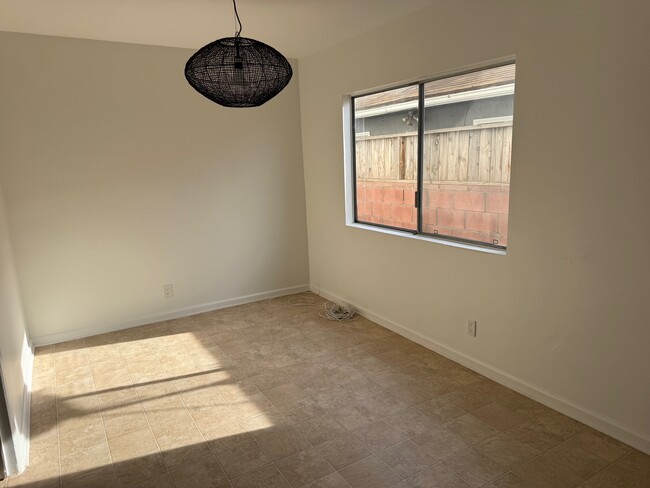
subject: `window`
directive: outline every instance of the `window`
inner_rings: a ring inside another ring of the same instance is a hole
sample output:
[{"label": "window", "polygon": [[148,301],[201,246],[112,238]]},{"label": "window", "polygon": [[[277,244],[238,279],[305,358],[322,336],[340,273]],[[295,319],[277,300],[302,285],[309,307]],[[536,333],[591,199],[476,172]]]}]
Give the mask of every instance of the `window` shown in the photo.
[{"label": "window", "polygon": [[515,64],[504,65],[353,97],[350,105],[352,146],[349,156],[352,168],[354,222],[406,232],[434,239],[448,240],[497,249],[505,249],[508,241],[508,218],[515,74]]}]

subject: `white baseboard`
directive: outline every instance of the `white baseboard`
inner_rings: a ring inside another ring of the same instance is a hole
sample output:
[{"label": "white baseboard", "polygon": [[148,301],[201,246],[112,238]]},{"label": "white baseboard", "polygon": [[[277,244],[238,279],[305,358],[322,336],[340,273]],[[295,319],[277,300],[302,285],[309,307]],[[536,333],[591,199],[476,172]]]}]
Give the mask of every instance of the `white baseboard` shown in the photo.
[{"label": "white baseboard", "polygon": [[118,323],[100,325],[70,330],[68,331],[32,337],[32,341],[35,346],[43,346],[91,336],[125,329],[197,314],[244,304],[310,290],[310,285],[304,284],[295,286],[226,299],[171,311]]},{"label": "white baseboard", "polygon": [[[17,476],[27,468],[29,459],[30,433],[31,392],[33,365],[33,349],[24,333],[20,362],[20,367],[23,384],[22,401],[18,411],[13,411],[6,405],[11,436],[3,440],[5,459],[4,470],[7,476]],[[3,473],[0,470],[0,478]],[[4,394],[0,390],[0,395]]]},{"label": "white baseboard", "polygon": [[23,348],[23,356],[22,360],[25,385],[23,393],[23,408],[21,421],[22,429],[22,435],[16,446],[16,452],[18,471],[21,472],[28,466],[29,462],[31,415],[31,404],[32,382],[34,358],[34,350],[32,345],[26,339]]},{"label": "white baseboard", "polygon": [[633,430],[617,421],[532,384],[524,380],[484,362],[469,356],[453,348],[425,336],[395,322],[321,288],[312,284],[310,290],[329,300],[350,305],[362,316],[466,367],[574,419],[650,455],[650,438]]}]

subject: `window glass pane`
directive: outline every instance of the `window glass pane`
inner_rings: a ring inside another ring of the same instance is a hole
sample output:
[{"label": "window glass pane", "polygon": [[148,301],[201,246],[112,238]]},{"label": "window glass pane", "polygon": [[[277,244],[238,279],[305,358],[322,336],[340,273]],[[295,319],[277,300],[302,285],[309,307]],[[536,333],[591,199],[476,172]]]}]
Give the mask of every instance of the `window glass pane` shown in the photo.
[{"label": "window glass pane", "polygon": [[406,87],[355,98],[354,102],[356,195],[357,221],[371,223],[412,230],[417,230],[417,212],[415,206],[415,193],[417,186],[418,85]]},{"label": "window glass pane", "polygon": [[423,152],[423,177],[422,220],[424,233],[441,235],[503,246],[507,245],[507,231],[511,158],[512,125],[515,73],[515,65],[512,64],[425,83],[425,102]]}]

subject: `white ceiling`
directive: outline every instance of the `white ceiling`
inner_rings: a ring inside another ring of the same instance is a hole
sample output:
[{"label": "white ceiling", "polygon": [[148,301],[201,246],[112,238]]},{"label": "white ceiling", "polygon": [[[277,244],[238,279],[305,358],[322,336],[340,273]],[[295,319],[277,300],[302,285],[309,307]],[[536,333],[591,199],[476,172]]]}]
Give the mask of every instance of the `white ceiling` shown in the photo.
[{"label": "white ceiling", "polygon": [[[6,31],[143,44],[192,48],[197,49],[215,39],[234,35],[235,27],[231,0],[0,0],[0,31]],[[274,47],[290,58],[300,58],[427,6],[435,0],[237,0],[238,8],[243,25],[242,36],[258,39]]]}]

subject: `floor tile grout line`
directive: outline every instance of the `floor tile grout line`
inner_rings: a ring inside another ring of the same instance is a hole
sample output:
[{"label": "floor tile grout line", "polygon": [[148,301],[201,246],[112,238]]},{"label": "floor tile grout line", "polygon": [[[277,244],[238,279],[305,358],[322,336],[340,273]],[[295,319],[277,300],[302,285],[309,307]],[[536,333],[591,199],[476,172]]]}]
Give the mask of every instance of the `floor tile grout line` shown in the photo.
[{"label": "floor tile grout line", "polygon": [[[314,446],[311,442],[307,440],[307,441],[319,454],[328,464],[335,472],[339,472],[340,475],[345,479],[340,473],[340,469],[342,469],[345,467],[350,466],[365,459],[367,459],[371,457],[375,457],[381,462],[392,472],[397,476],[399,477],[401,481],[400,482],[405,480],[404,478],[397,473],[374,453],[369,449],[365,446],[371,454],[363,458],[355,461],[345,466],[338,469],[334,468],[320,452],[317,446]],[[348,428],[339,423],[345,430],[346,428],[346,432],[356,439],[351,429]],[[318,404],[307,392],[303,390],[300,386],[296,385],[299,388],[305,393],[306,397]],[[321,445],[327,442],[332,439],[328,439],[328,440],[321,443],[318,445]],[[326,411],[328,410],[323,409],[326,413],[327,415],[331,415]],[[322,407],[318,407],[320,408],[322,409]],[[336,435],[334,438],[337,437]],[[346,393],[348,393],[347,390]],[[347,478],[346,481],[347,483]]]},{"label": "floor tile grout line", "polygon": [[[266,455],[269,460],[269,462],[252,470],[246,472],[231,478],[226,472],[218,458],[216,451],[215,453],[207,440],[206,440],[205,435],[199,428],[194,419],[191,415],[194,424],[215,459],[221,468],[229,483],[232,485],[231,481],[240,477],[241,477],[270,465],[274,465],[284,480],[289,484],[284,475],[279,469],[273,460],[258,442],[256,438],[250,434],[250,431],[246,430],[246,434],[253,440],[262,453]],[[236,417],[244,428],[247,429],[245,425],[245,419],[240,416],[237,412],[233,410],[231,403],[224,399],[220,392],[215,388],[215,393],[219,394],[219,398],[227,404],[230,410]],[[179,396],[186,408],[188,408],[183,399]],[[218,344],[214,344],[218,347]],[[262,415],[265,412],[261,412]],[[210,386],[215,387],[215,385]]]},{"label": "floor tile grout line", "polygon": [[[117,474],[117,468],[113,459],[113,453],[111,452],[110,445],[108,438],[108,435],[106,431],[106,424],[104,419],[105,413],[100,403],[99,407],[100,409],[100,413],[102,420],[102,424],[104,427],[104,434],[106,438],[106,442],[108,446],[108,451],[111,458],[111,463],[113,467],[113,473],[115,477],[115,482],[119,485]],[[127,371],[128,375],[128,368],[126,368],[126,359],[122,353],[118,343],[111,344],[109,345],[114,345],[116,349],[119,354],[122,364]],[[131,383],[128,389],[134,388],[133,382],[131,377],[129,374],[129,380]],[[115,437],[115,439],[131,433],[129,432]],[[122,405],[119,407],[110,407],[115,410],[122,407]],[[95,373],[93,370],[93,383],[95,379]],[[133,483],[129,483],[132,485]],[[96,383],[95,388],[96,390]]]},{"label": "floor tile grout line", "polygon": [[[475,448],[475,447],[481,443],[494,438],[503,433],[515,428],[528,421],[546,412],[541,412],[534,415],[526,418],[510,427],[484,439],[480,441],[473,444],[468,445],[468,447],[456,453],[448,458],[433,464],[423,470],[416,473],[409,477],[415,476],[421,472],[434,466],[441,464],[455,456],[463,453]],[[531,461],[540,455],[560,445],[568,439],[567,439],[537,454],[536,456],[521,463],[514,468],[509,469],[508,467],[499,464],[502,468],[506,470],[500,477],[510,472],[517,467],[518,467]],[[379,419],[378,421],[386,421],[386,419],[394,415],[397,415],[408,410],[412,410],[425,404],[428,403],[436,397],[416,404],[406,408],[402,411],[397,412],[394,414],[388,415]],[[475,409],[468,411],[464,414],[460,416],[471,414],[477,410],[485,406],[498,403],[498,397],[490,402]],[[394,445],[386,448],[381,451],[373,454],[375,455],[379,454],[392,447],[394,447]],[[456,391],[467,386],[470,386],[477,382],[474,382],[466,385],[463,385],[455,391]],[[441,427],[443,427],[454,420],[456,419],[454,418],[442,424]],[[402,368],[396,368],[391,365],[388,366],[392,369],[401,372],[400,369]],[[409,436],[406,432],[400,431],[408,436],[408,440],[411,440],[413,436]],[[464,481],[470,483],[463,478],[459,474],[454,472],[458,476]],[[497,477],[487,482],[490,483],[499,478]],[[366,380],[373,381],[364,375],[363,375]],[[407,364],[405,367],[415,363],[416,361]],[[380,385],[376,385],[381,388],[386,389]],[[372,353],[371,356],[376,357]],[[451,393],[455,390],[451,390],[453,391],[447,393]],[[445,394],[439,396],[445,396]],[[350,430],[350,433],[354,434]],[[325,376],[327,376],[324,372]],[[573,435],[577,435],[578,433]],[[403,478],[405,481],[407,480]]]},{"label": "floor tile grout line", "polygon": [[[385,463],[376,455],[380,453],[372,453],[372,450],[370,455],[366,457],[370,457],[372,456],[376,457],[393,472],[403,481],[406,479],[397,473]],[[408,407],[404,409],[404,411],[416,408],[416,407],[424,404],[429,402],[431,399],[427,400],[425,400],[425,401]],[[315,401],[308,393],[304,391],[304,389],[297,385],[303,392],[307,397],[313,401]],[[316,367],[328,380],[329,381],[333,381],[329,378],[328,378],[326,373],[321,369],[316,366]],[[377,421],[381,421],[393,415],[393,414],[384,417],[380,417]],[[351,431],[351,430],[344,426],[343,426],[347,431],[347,433],[351,434],[356,438],[352,432]],[[364,403],[351,396],[350,397],[350,398],[360,404]],[[394,370],[399,371],[399,368],[396,368],[391,365],[388,365],[389,368]],[[365,376],[367,375],[361,375],[366,379],[368,379],[368,381],[372,381],[370,379]],[[416,361],[412,361],[414,362],[411,362],[404,366],[407,366],[414,363]],[[349,396],[349,391],[346,390],[344,393]],[[437,464],[435,463],[424,469],[427,469],[432,466]],[[280,410],[280,409],[281,408],[274,404],[274,406]],[[383,450],[389,449],[394,446],[390,446]],[[381,386],[382,385],[376,385],[383,389],[386,389]],[[420,472],[425,470],[422,470],[417,473],[414,473],[413,476],[414,476]],[[367,458],[363,458],[363,459],[355,461],[356,462],[360,461]],[[401,412],[396,412],[395,415],[399,414]],[[408,439],[409,441],[412,436],[409,436]],[[375,356],[371,354],[371,356],[375,357],[377,356]],[[324,411],[329,414],[327,410]],[[495,403],[493,402],[495,401],[491,402],[489,403]],[[355,463],[349,463],[351,464],[349,465],[353,464]],[[462,385],[465,386],[469,386],[467,385]],[[316,447],[314,446],[312,445],[312,447]],[[370,410],[372,411],[371,407]],[[453,420],[452,418],[450,421]],[[471,447],[470,445],[468,448]],[[318,451],[317,447],[316,450]],[[380,451],[383,452],[383,451],[384,450]],[[275,385],[278,386],[280,385]],[[470,413],[472,412],[467,412]],[[440,464],[442,463],[441,461]]]},{"label": "floor tile grout line", "polygon": [[[522,466],[531,462],[547,453],[552,450],[564,444],[584,431],[589,427],[585,425],[585,427],[579,431],[567,438],[541,451],[531,458],[527,460],[508,470],[503,476],[506,474],[512,474],[518,478],[521,479],[514,471]],[[609,467],[615,463],[612,462],[597,472],[594,476],[595,476]],[[531,418],[537,417],[547,412],[543,412]],[[579,478],[579,476],[567,470],[571,474]],[[584,481],[577,486],[583,485],[587,480],[582,480]],[[551,409],[550,412],[556,412]],[[496,480],[491,480],[490,483]]]},{"label": "floor tile grout line", "polygon": [[[531,461],[536,458],[551,451],[552,450],[557,448],[565,444],[571,439],[577,436],[588,428],[585,424],[584,428],[567,438],[563,440],[559,443],[551,447],[534,458],[529,461]],[[606,469],[614,463],[609,461],[608,464],[602,469],[597,472],[594,476]],[[581,476],[574,475],[579,478]],[[582,484],[587,480],[583,480]]]},{"label": "floor tile grout line", "polygon": [[[150,432],[158,449],[158,453],[163,464],[165,468],[166,473],[169,477],[174,485],[177,486],[166,463],[162,455],[162,451],[159,444],[158,440],[155,435],[149,419],[146,414],[146,411],[142,405],[141,406],[142,410]],[[125,364],[125,368],[129,377],[131,384],[131,386],[134,390],[136,395],[142,404],[142,399],[137,389],[137,385],[133,383],[133,379],[131,373],[126,366],[126,360],[121,350],[118,345],[118,350],[122,359]],[[154,477],[149,479],[155,479],[155,475]]]},{"label": "floor tile grout line", "polygon": [[[605,467],[594,474],[589,478],[583,481],[579,486],[582,486],[586,484],[591,480],[596,477],[600,474],[613,466],[622,460],[630,455],[635,451],[632,447],[630,450],[622,455],[615,460],[611,462],[606,466]],[[580,433],[576,434],[577,435]]]},{"label": "floor tile grout line", "polygon": [[[183,396],[178,395],[180,400],[183,404],[188,413],[192,419],[192,423],[208,448],[208,450],[212,457],[216,461],[227,480],[230,485],[230,478],[227,474],[222,464],[219,460],[216,454],[212,449],[209,442],[206,439],[204,434],[199,427],[182,397]],[[174,389],[176,392],[176,384],[171,384]],[[223,398],[217,390],[216,392],[223,401]]]},{"label": "floor tile grout line", "polygon": [[[116,485],[118,484],[117,471],[113,458],[113,455],[111,451],[106,430],[103,411],[99,402],[99,398],[96,398],[100,413],[100,417],[102,422],[102,426],[104,437],[106,441],[106,447],[108,451],[111,462],[111,466],[114,478]],[[95,376],[91,366],[91,376],[93,383],[93,387],[95,391],[95,395],[97,395],[97,389],[95,381]],[[86,349],[88,347],[84,338],[84,345]]]},{"label": "floor tile grout line", "polygon": [[[534,457],[525,462],[527,463],[534,460],[560,446],[566,443],[589,428],[588,426],[583,424],[584,428],[569,437],[541,452]],[[615,461],[611,462],[608,461],[608,464],[593,475],[592,478],[597,475],[604,471],[608,468],[613,465],[621,459],[626,456],[632,452],[632,450],[619,458]],[[581,477],[569,471],[570,473],[579,478]],[[581,485],[587,482],[589,480],[583,480]],[[517,474],[513,472],[514,475],[517,476]],[[518,468],[524,464],[516,467]],[[553,412],[555,411],[551,410]]]},{"label": "floor tile grout line", "polygon": [[[302,451],[298,451],[296,452],[291,454],[283,458],[277,460],[273,460],[269,457],[270,461],[271,459],[271,464],[273,464],[280,473],[285,480],[290,486],[290,484],[278,466],[277,463],[285,459],[287,459]],[[333,471],[331,472],[338,472],[338,470],[334,468],[320,452],[317,447],[312,444],[309,440],[305,439],[305,441],[310,447],[310,449],[314,449],[318,454],[328,465]],[[264,453],[268,456],[268,454],[259,443],[255,437],[251,435],[251,437],[253,440]],[[245,425],[246,418],[242,418],[237,412],[234,412],[237,417],[239,418],[243,425]],[[269,400],[272,405],[276,408],[284,415],[284,413],[281,408],[281,407]],[[313,401],[315,401],[310,397],[309,397],[308,393],[303,390],[300,386],[296,385],[306,396],[306,398],[308,398]],[[259,392],[267,398],[263,390],[259,390]],[[281,386],[284,384],[288,384],[286,383],[282,383],[282,384],[271,387],[269,389],[273,388],[277,386]],[[367,458],[373,456],[372,452]],[[239,476],[243,476],[248,473],[245,473]],[[260,412],[260,414],[264,414],[266,412]],[[250,430],[246,432],[250,435]],[[293,424],[289,427],[294,428]],[[279,371],[281,369],[279,368],[275,368]],[[293,406],[294,405],[299,402],[294,402]],[[291,380],[290,383],[295,384]],[[352,433],[346,428],[350,434]],[[292,379],[288,377],[289,381],[290,380]],[[287,406],[291,408],[291,405]],[[261,469],[263,467],[261,467],[257,469]],[[232,479],[236,479],[238,477],[236,477]],[[255,471],[254,469],[250,472]],[[249,418],[251,417],[246,417]],[[326,475],[327,476],[330,474]],[[318,480],[313,480],[316,481]]]},{"label": "floor tile grout line", "polygon": [[[549,451],[560,445],[566,441],[560,441],[560,442],[541,451],[529,459],[511,468],[508,468],[502,465],[501,466],[507,471],[500,476],[504,476],[509,473],[511,473],[516,476],[517,476],[514,472],[514,470],[530,462]],[[524,421],[500,433],[503,433],[515,428],[525,422],[533,419],[539,416],[544,414],[546,412],[541,412]],[[497,434],[477,443],[467,448],[461,452],[467,451],[473,448],[482,442],[492,439],[500,434]],[[489,484],[498,479],[498,477],[491,480],[484,484]],[[465,481],[469,484],[468,480],[463,480]],[[456,473],[459,477],[461,476]]]},{"label": "floor tile grout line", "polygon": [[[61,451],[61,438],[62,434],[60,430],[59,413],[59,396],[58,389],[74,381],[63,382],[59,384],[57,372],[56,359],[58,354],[70,351],[56,351],[53,346],[52,356],[53,355],[55,386],[55,399],[56,421],[56,428],[57,444],[59,464],[59,483],[62,487],[64,478],[63,469],[63,457]],[[86,365],[90,369],[90,362],[85,351],[85,338],[76,340],[84,344],[82,351]],[[93,381],[93,396],[95,393],[95,385],[94,378],[92,374],[92,370],[90,370],[90,379]],[[77,370],[85,366],[80,366],[70,369]],[[72,432],[80,429],[74,429],[68,433]],[[75,349],[77,352],[79,349]]]},{"label": "floor tile grout line", "polygon": [[61,488],[63,485],[63,468],[62,464],[60,432],[59,427],[59,407],[58,402],[57,381],[57,377],[56,373],[57,369],[56,364],[56,356],[54,356],[54,360],[53,362],[54,366],[55,388],[55,395],[56,427],[57,444],[59,471],[59,478],[58,483]]},{"label": "floor tile grout line", "polygon": [[[423,402],[415,405],[410,408],[415,408],[420,405],[422,405],[428,402],[430,400],[427,400]],[[480,442],[475,444],[474,445],[468,446],[468,449],[467,447],[464,451],[460,451],[463,452],[475,446],[476,445],[477,445],[481,442],[484,442],[482,441],[478,441]],[[390,415],[389,416],[379,419],[382,420],[386,420],[384,419],[390,416]],[[351,430],[350,432],[349,429],[345,428],[349,431],[348,432],[352,434]],[[430,466],[432,466],[436,465],[436,463],[435,463]],[[278,405],[273,404],[278,408],[280,408],[276,406]],[[531,417],[528,419],[533,418],[535,418],[533,417],[535,416]],[[389,447],[385,449],[384,450],[391,448]],[[372,454],[375,455],[380,453],[374,453],[376,454]],[[416,474],[413,474],[414,477],[417,473],[414,473]],[[408,408],[404,409],[406,410],[410,409]],[[442,460],[441,462],[438,464],[442,464]],[[308,395],[307,393],[307,396],[311,399]],[[184,404],[186,408],[188,407]],[[484,440],[486,440],[490,439],[488,438],[486,439]],[[130,371],[129,374],[131,377]],[[181,401],[183,401],[182,399],[181,397]],[[242,419],[240,418],[240,420],[244,420]],[[505,431],[502,431],[499,433],[503,432]],[[497,435],[499,434],[495,434],[495,436]],[[472,411],[468,412],[471,413],[471,412]],[[458,453],[456,454],[460,454],[459,453],[461,452]],[[413,363],[408,363],[411,364]],[[495,402],[490,402],[493,403]],[[526,420],[522,421],[523,422]],[[427,469],[429,468],[424,468]],[[480,406],[479,408],[481,408]],[[381,452],[383,452],[382,450]],[[351,464],[353,464],[352,462]],[[128,367],[127,368],[128,370]],[[300,388],[300,387],[299,386],[299,388]],[[313,402],[313,399],[312,400]],[[183,403],[184,403],[185,402],[183,402]],[[271,403],[272,403],[272,402],[271,401]],[[371,410],[372,410],[372,409],[371,408]],[[263,413],[263,412],[262,411],[262,413]],[[399,412],[398,411],[398,413],[399,413]],[[239,416],[238,415],[238,417],[239,417]],[[453,419],[452,418],[452,420],[453,420]],[[450,419],[450,421],[451,421],[451,420]],[[443,423],[443,425],[444,425],[444,424]],[[198,429],[198,426],[197,427]],[[353,433],[353,435],[354,435],[354,434]],[[577,434],[576,433],[576,435],[577,435]],[[154,437],[155,437],[155,436],[154,435]],[[493,437],[494,437],[494,436],[493,435]],[[258,445],[259,445],[259,444],[258,443]],[[310,443],[310,445],[311,445],[311,444]],[[261,446],[260,445],[260,447],[261,447]],[[313,446],[312,445],[312,447],[313,447]],[[364,457],[364,459],[365,459],[365,458]],[[329,464],[329,463],[328,462],[328,464]],[[384,464],[385,464],[385,463],[384,462]],[[331,465],[330,464],[330,466],[331,466]],[[333,467],[332,466],[332,468],[333,468]],[[397,474],[397,473],[396,472],[396,474]],[[399,476],[399,475],[398,474],[398,476]],[[403,478],[402,477],[402,479],[403,479]]]},{"label": "floor tile grout line", "polygon": [[[558,442],[544,449],[543,449],[534,456],[520,464],[511,468],[502,467],[507,470],[507,471],[495,479],[502,477],[509,473],[511,473],[520,466],[540,457],[552,450],[562,446],[569,442],[573,438],[578,435],[586,429],[586,426],[583,426],[583,429],[566,438],[567,439],[563,438]],[[508,427],[508,429],[500,430],[494,434],[486,438],[467,446],[466,448],[454,454],[454,456],[470,450],[471,449],[476,449],[478,445],[484,442],[494,438],[501,434],[505,433],[514,429],[526,422],[532,420],[549,411],[552,412],[556,412],[551,409],[536,414],[531,416],[512,426]],[[61,438],[61,434],[59,430],[59,419],[58,404],[55,400],[56,415],[57,421],[57,447],[59,450],[59,486],[62,482],[62,472],[60,444]],[[633,449],[620,456],[616,459],[612,461],[606,460],[609,463],[606,465],[590,478],[591,479],[596,476],[603,471],[607,470],[613,465],[619,462],[620,460],[625,458],[635,451]],[[401,370],[419,362],[415,360],[407,364],[399,367],[390,365],[391,369],[406,375],[411,376],[409,373],[405,373]],[[427,403],[432,400],[431,399],[406,407],[403,411],[414,409]],[[352,434],[362,445],[366,445],[352,433],[352,429],[344,426],[346,434]],[[100,411],[102,420],[102,424],[104,427],[104,436],[106,439],[107,436],[104,424],[104,418],[103,411],[101,408]],[[387,447],[377,453],[373,453],[367,457],[373,456],[378,457],[378,453],[379,454],[392,446]],[[150,431],[153,431],[150,421],[147,417],[145,411],[145,417]],[[392,415],[388,415],[382,418],[379,414],[377,421],[384,421]],[[306,443],[320,453],[317,447],[313,445],[310,441],[306,441]],[[367,405],[362,401],[355,397],[352,397],[355,401],[363,405]],[[443,461],[438,461],[430,466],[434,466],[439,464],[443,464],[446,460],[441,460]],[[254,343],[256,346],[265,344],[265,341],[259,341]],[[327,349],[326,355],[333,355],[334,353],[331,349]],[[458,390],[465,387],[470,385],[460,384],[462,385],[451,392]],[[274,403],[270,402],[281,411],[284,416],[286,411],[284,411]],[[441,428],[445,426],[450,422],[451,422],[455,419],[451,419],[443,424],[441,424]],[[309,336],[305,336],[303,333],[302,336],[305,340],[312,340]],[[489,405],[498,402],[498,398],[492,401],[486,405]],[[260,449],[264,452],[254,436],[252,436],[254,440],[257,444]],[[161,451],[160,446],[157,440],[154,435],[159,452]],[[129,377],[133,384],[133,378],[131,373],[129,371]],[[94,373],[92,377],[94,387],[96,391],[96,385],[94,382]],[[236,417],[241,420],[244,418],[235,413]],[[310,396],[306,394],[306,398],[308,398],[313,401],[315,401]],[[589,481],[590,480],[584,480],[581,484],[581,486]],[[474,413],[477,409],[472,410],[466,413]],[[282,367],[276,367],[273,369],[282,370]],[[211,341],[218,347],[219,347],[215,340]],[[373,353],[368,357],[374,357],[378,359]],[[379,385],[378,386],[387,391],[391,391]],[[275,464],[281,460],[276,461],[271,461],[272,464]],[[431,398],[436,398],[443,395],[436,395]],[[331,408],[330,411],[326,411],[328,415],[331,415]],[[407,438],[412,441],[412,436],[407,436]],[[56,378],[56,361],[55,363],[55,380]],[[183,400],[183,404],[186,409],[188,408]],[[371,412],[375,412],[373,409],[368,407]],[[332,332],[333,329],[328,329],[327,332]],[[349,363],[355,363],[351,358]],[[366,379],[367,379],[367,375],[361,375]],[[205,441],[203,434],[199,429],[204,440]],[[333,467],[328,461],[328,463],[332,469]],[[308,362],[307,358],[302,360]],[[489,484],[495,480],[492,480],[488,482]],[[176,393],[178,394],[176,387],[175,389]],[[95,390],[95,396],[98,394]],[[175,334],[174,330],[170,331]],[[595,456],[599,456],[593,452]],[[302,392],[302,387],[299,386]],[[346,466],[344,466],[339,469],[342,469]],[[168,474],[170,469],[167,469]],[[367,341],[371,343],[371,340]],[[322,374],[323,370],[320,370]],[[338,472],[340,470],[334,470]],[[382,462],[384,461],[379,458]],[[328,376],[325,374],[326,378]],[[140,401],[141,399],[139,395]],[[482,406],[478,408],[482,408]]]},{"label": "floor tile grout line", "polygon": [[[295,452],[283,458],[277,460],[273,460],[269,453],[264,449],[262,445],[260,445],[257,439],[250,432],[246,426],[245,421],[245,419],[240,418],[240,417],[235,411],[235,414],[240,420],[242,424],[247,431],[247,433],[253,440],[263,453],[269,458],[270,462],[270,464],[273,464],[276,469],[280,474],[287,484],[288,486],[292,486],[291,485],[284,474],[280,469],[277,464],[277,462],[287,459],[292,456],[302,451],[299,451]],[[306,439],[305,440],[311,449],[315,449],[315,446],[310,442]],[[259,390],[261,394],[263,394],[263,390]],[[271,402],[279,410],[281,409]],[[251,470],[249,473],[252,472],[257,470]],[[240,476],[243,476],[247,474],[249,474],[245,473]],[[259,413],[264,415],[264,412]],[[258,468],[256,469],[262,469],[262,467]],[[293,428],[293,425],[290,426]],[[252,418],[252,415],[251,417],[248,418]],[[236,479],[236,476],[235,478],[232,479]]]},{"label": "floor tile grout line", "polygon": [[[194,424],[213,456],[221,468],[229,483],[232,485],[231,480],[238,477],[230,477],[219,460],[216,453],[212,448],[207,440],[203,431],[198,426],[190,412]],[[229,409],[236,417],[244,428],[246,428],[242,420],[232,408],[231,404],[223,397],[216,386],[211,384],[208,388],[214,388],[216,393],[223,402],[227,405]],[[257,469],[260,469],[273,463],[273,462],[269,456],[269,462],[253,470],[241,474],[241,476],[245,475]],[[247,430],[246,432],[256,444],[260,450],[262,452],[266,454],[262,448],[257,442],[255,438]],[[189,410],[182,397],[180,397],[185,406]],[[195,363],[195,367],[199,368],[201,367]],[[217,343],[214,344],[219,347]]]},{"label": "floor tile grout line", "polygon": [[[246,433],[255,443],[260,450],[269,459],[268,463],[234,477],[231,478],[226,472],[221,464],[219,464],[232,487],[232,480],[242,477],[259,470],[267,466],[272,465],[274,466],[288,486],[291,486],[287,479],[279,468],[276,463],[266,451],[262,447],[254,436],[249,431],[245,424],[245,419],[241,418],[239,414],[232,409],[231,403],[224,399],[217,389],[216,391],[220,397],[229,407],[232,412],[240,422],[242,426],[246,429]],[[219,461],[216,452],[214,452],[205,438],[205,434],[199,429],[200,433],[218,463]],[[286,459],[292,455],[288,456],[279,460]],[[264,412],[259,413],[263,414]]]},{"label": "floor tile grout line", "polygon": [[[224,474],[229,485],[233,486],[232,485],[228,476],[220,461],[218,459],[215,452],[214,452],[205,438],[204,434],[201,430],[196,422],[183,398],[178,390],[177,386],[176,381],[170,378],[171,385],[179,399],[184,406],[188,414],[192,420],[192,423],[208,448],[208,450]],[[166,373],[171,374],[165,370],[164,366],[161,362],[161,366]],[[197,374],[203,374],[205,373],[199,370]],[[206,456],[199,459],[205,459],[210,456]],[[173,470],[168,470],[171,478],[171,471]],[[216,391],[217,394],[222,398],[218,391]],[[175,482],[172,477],[172,481],[175,485]],[[154,353],[157,358],[156,350]],[[194,366],[199,369],[195,363]],[[187,346],[183,345],[183,349]],[[195,388],[200,390],[200,387]]]}]

